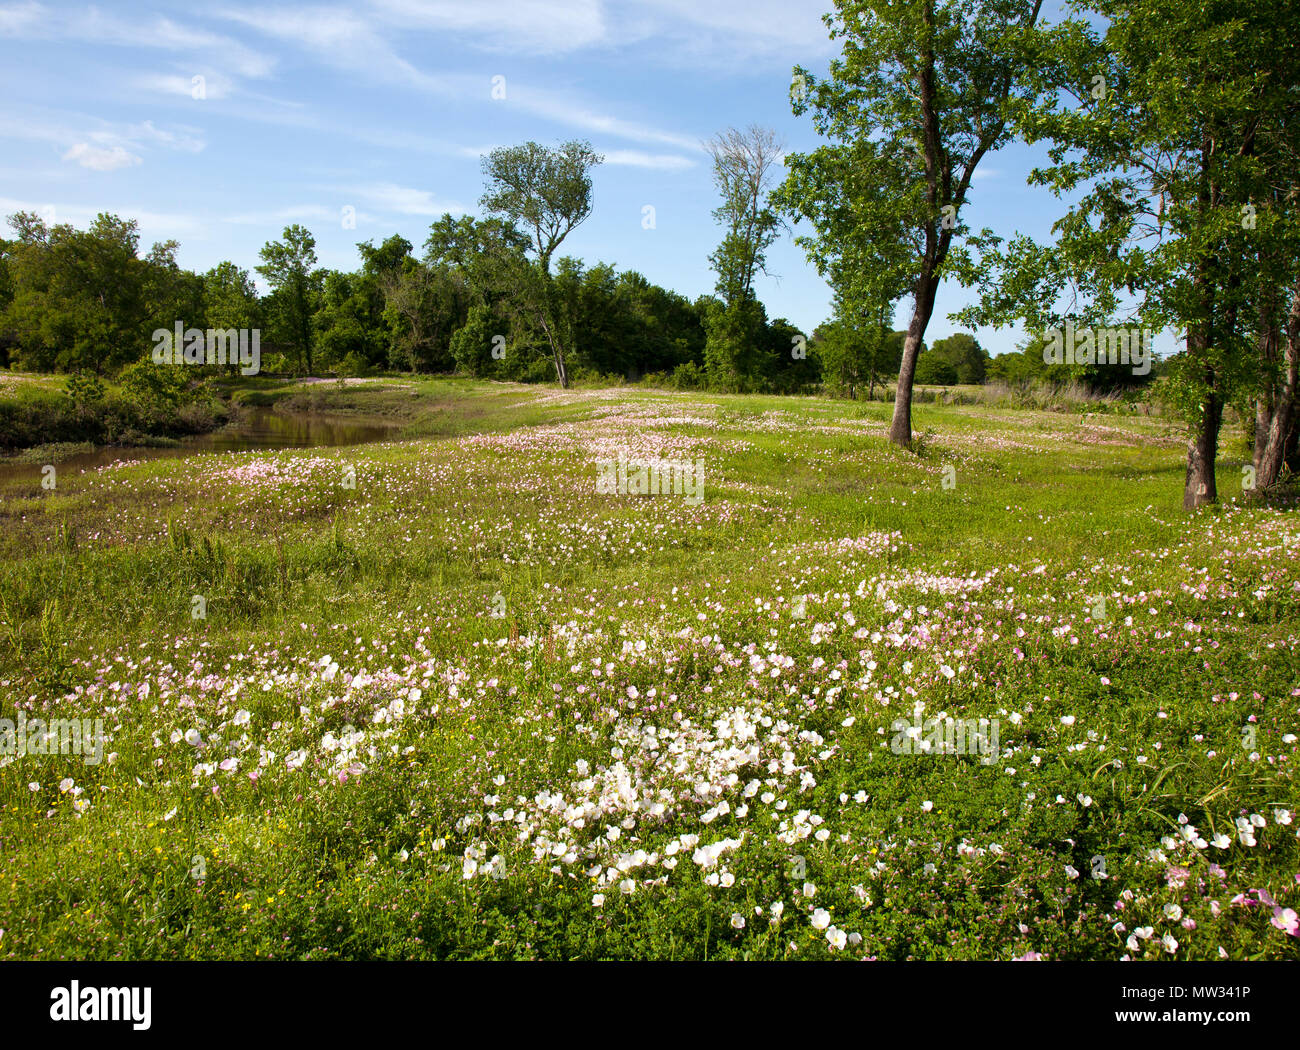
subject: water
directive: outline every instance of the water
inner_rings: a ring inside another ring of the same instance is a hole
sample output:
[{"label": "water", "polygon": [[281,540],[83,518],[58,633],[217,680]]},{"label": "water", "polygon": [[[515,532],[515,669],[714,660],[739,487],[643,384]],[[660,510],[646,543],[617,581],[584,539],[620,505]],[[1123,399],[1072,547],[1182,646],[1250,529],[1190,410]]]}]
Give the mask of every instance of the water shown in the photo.
[{"label": "water", "polygon": [[[99,448],[60,460],[56,465],[59,472],[77,473],[121,461],[187,457],[199,453],[268,449],[347,446],[395,439],[400,425],[367,423],[302,414],[278,414],[267,408],[244,408],[240,423],[205,434],[183,439],[178,446],[164,448],[129,446]],[[0,461],[0,482],[40,482],[42,465],[24,461]]]}]

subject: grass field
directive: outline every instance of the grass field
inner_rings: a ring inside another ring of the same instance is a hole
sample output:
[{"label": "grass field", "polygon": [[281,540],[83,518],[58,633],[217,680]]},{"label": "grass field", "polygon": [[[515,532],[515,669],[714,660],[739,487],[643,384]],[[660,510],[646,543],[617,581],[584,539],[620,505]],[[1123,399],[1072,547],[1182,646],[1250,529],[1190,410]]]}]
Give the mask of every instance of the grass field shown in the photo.
[{"label": "grass field", "polygon": [[[260,386],[247,397],[303,410],[400,418],[404,440],[348,448],[199,455],[58,475],[56,489],[0,482],[0,690],[6,719],[103,719],[103,756],[15,754],[0,758],[0,958],[385,958],[940,959],[1296,958],[1300,878],[1295,760],[1300,721],[1300,529],[1294,509],[1244,505],[1240,438],[1229,437],[1220,464],[1221,507],[1186,516],[1180,508],[1185,440],[1169,420],[919,405],[916,456],[886,442],[890,405],[811,399],[560,390],[447,381]],[[704,499],[598,493],[600,460],[701,463]],[[943,746],[949,717],[979,728],[978,746]]]}]

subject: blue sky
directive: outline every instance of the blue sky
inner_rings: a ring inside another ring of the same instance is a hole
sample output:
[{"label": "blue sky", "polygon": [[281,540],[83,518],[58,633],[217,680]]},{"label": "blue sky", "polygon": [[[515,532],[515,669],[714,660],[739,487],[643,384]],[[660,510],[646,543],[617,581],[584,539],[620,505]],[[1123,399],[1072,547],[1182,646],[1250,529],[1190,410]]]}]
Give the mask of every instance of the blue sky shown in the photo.
[{"label": "blue sky", "polygon": [[[348,5],[263,2],[81,4],[0,0],[0,213],[30,208],[81,227],[101,209],[138,219],[144,244],[176,237],[183,266],[202,271],[226,258],[252,270],[260,246],[294,221],[313,230],[323,266],[356,268],[356,242],[401,233],[421,251],[429,224],[444,211],[476,213],[482,184],[479,156],[499,144],[587,138],[608,158],[594,177],[594,214],[565,243],[562,252],[631,269],[691,297],[713,290],[707,258],[720,236],[710,214],[717,201],[701,140],[726,127],[759,123],[776,129],[792,152],[817,146],[810,119],[791,116],[788,100],[791,66],[824,67],[835,51],[821,19],[828,0],[380,0]],[[985,158],[965,217],[971,226],[1045,236],[1061,204],[1024,181],[1035,157],[1019,145]],[[829,315],[830,291],[788,236],[769,252],[770,275],[757,285],[771,317],[786,317],[807,332]],[[968,297],[955,286],[942,290],[928,336],[930,342],[959,328],[945,318]],[[1018,330],[977,332],[992,353],[1012,349]],[[654,207],[654,229],[642,225],[645,206]],[[344,208],[355,211],[355,229],[344,228]]]}]

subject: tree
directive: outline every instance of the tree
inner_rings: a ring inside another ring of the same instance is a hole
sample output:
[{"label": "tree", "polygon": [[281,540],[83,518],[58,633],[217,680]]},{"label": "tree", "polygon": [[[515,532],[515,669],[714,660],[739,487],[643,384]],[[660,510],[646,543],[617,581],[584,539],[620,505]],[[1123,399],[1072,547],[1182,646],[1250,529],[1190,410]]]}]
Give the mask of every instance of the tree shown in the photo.
[{"label": "tree", "polygon": [[559,330],[560,319],[555,301],[550,261],[565,238],[591,214],[591,169],[603,161],[587,142],[571,141],[553,150],[531,141],[519,146],[497,148],[482,161],[487,187],[480,201],[485,210],[523,228],[531,236],[530,251],[534,254],[529,266],[515,267],[509,281],[519,316],[530,320],[543,332],[561,388],[569,385],[563,336]]},{"label": "tree", "polygon": [[[1217,500],[1215,465],[1224,407],[1261,381],[1259,317],[1278,317],[1282,298],[1297,276],[1294,243],[1273,235],[1277,213],[1261,206],[1270,188],[1285,184],[1282,141],[1294,141],[1298,72],[1294,20],[1278,19],[1272,11],[1227,1],[1094,0],[1071,6],[1076,16],[1043,34],[1037,73],[1042,95],[1017,107],[1016,123],[1030,142],[1049,141],[1051,165],[1032,173],[1031,180],[1073,200],[1047,247],[1018,236],[1004,250],[991,238],[981,303],[962,314],[971,323],[1024,319],[1030,328],[1059,328],[1062,315],[1072,311],[1087,323],[1112,316],[1127,302],[1130,321],[1155,332],[1170,327],[1186,333],[1186,349],[1169,362],[1169,389],[1191,427],[1182,503],[1187,510]],[[1106,21],[1097,29],[1094,13]]]},{"label": "tree", "polygon": [[731,127],[717,134],[703,145],[713,160],[714,181],[723,201],[712,213],[724,230],[723,242],[709,258],[717,274],[717,294],[729,305],[747,300],[753,295],[753,282],[758,273],[766,273],[766,251],[780,234],[780,219],[767,200],[784,146],[772,130],[751,124],[743,131]]},{"label": "tree", "polygon": [[975,337],[966,333],[955,333],[951,336],[935,341],[930,354],[937,359],[945,362],[952,367],[957,377],[954,382],[964,384],[980,384],[984,382],[989,355],[980,345]]},{"label": "tree", "polygon": [[314,372],[312,320],[324,276],[316,271],[315,238],[302,226],[296,224],[285,227],[281,241],[268,242],[259,253],[264,263],[256,269],[267,280],[274,292],[271,304],[280,334],[288,345],[292,346],[300,363],[305,361],[307,374]]},{"label": "tree", "polygon": [[[875,187],[881,202],[865,214],[873,225],[861,231],[860,238],[880,241],[887,268],[880,281],[886,287],[898,283],[910,289],[913,300],[889,437],[900,446],[911,447],[911,392],[916,363],[955,236],[966,230],[959,220],[978,162],[1007,141],[1006,103],[1026,90],[1022,73],[1033,64],[1029,45],[1042,0],[836,0],[836,11],[826,17],[833,39],[843,39],[843,55],[831,63],[830,76],[820,82],[804,69],[796,69],[795,113],[812,108],[817,131],[851,149],[861,185]],[[816,179],[819,164],[846,164],[845,150],[815,159],[806,179],[815,190],[819,182],[844,181],[840,172]]]},{"label": "tree", "polygon": [[204,313],[208,326],[219,329],[251,329],[258,326],[258,298],[255,286],[248,271],[229,261],[223,261],[203,275]]},{"label": "tree", "polygon": [[927,385],[951,386],[959,382],[958,371],[951,363],[932,350],[928,353],[919,355],[915,376],[916,382]]},{"label": "tree", "polygon": [[[155,246],[147,260],[139,257],[138,223],[101,212],[84,232],[64,223],[50,228],[35,214],[19,213],[9,219],[19,239],[8,250],[8,268],[13,288],[4,326],[12,332],[25,367],[110,374],[148,353],[152,321],[178,308],[176,299],[167,297],[171,279],[180,276],[174,265],[175,242]],[[167,318],[169,328],[175,316]]]}]

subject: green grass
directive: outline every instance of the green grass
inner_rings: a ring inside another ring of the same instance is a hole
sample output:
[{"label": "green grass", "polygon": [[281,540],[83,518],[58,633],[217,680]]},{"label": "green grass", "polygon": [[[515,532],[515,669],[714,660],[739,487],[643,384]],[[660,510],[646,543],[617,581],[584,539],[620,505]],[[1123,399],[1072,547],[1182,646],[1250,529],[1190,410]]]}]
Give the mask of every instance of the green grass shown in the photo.
[{"label": "green grass", "polygon": [[[57,490],[0,481],[0,688],[5,716],[103,718],[106,757],[24,755],[0,767],[0,953],[2,958],[943,958],[1296,957],[1287,908],[1297,908],[1295,748],[1300,700],[1298,528],[1293,510],[1242,504],[1239,436],[1229,435],[1218,478],[1225,505],[1189,516],[1180,511],[1183,439],[1166,420],[918,404],[919,456],[885,441],[890,406],[796,398],[542,389],[440,379],[308,385],[261,380],[241,387],[243,401],[328,415],[401,421],[403,440],[346,448],[204,455],[59,476]],[[704,461],[705,500],[598,495],[595,461],[618,455]],[[999,754],[898,755],[894,722],[922,701],[929,716],[997,720]]]}]

